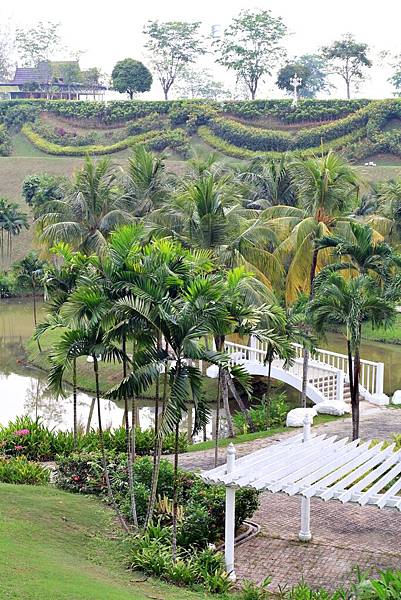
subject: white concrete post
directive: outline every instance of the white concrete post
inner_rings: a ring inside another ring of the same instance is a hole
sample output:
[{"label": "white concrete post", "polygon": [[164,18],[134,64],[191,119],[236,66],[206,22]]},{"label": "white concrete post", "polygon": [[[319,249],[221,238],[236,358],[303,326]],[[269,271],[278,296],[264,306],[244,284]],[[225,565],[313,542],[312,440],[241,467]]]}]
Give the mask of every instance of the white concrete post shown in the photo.
[{"label": "white concrete post", "polygon": [[379,395],[383,395],[384,381],[384,363],[377,363],[376,376],[376,388],[375,393]]},{"label": "white concrete post", "polygon": [[337,374],[336,381],[337,384],[336,389],[336,400],[339,401],[343,401],[344,397],[344,383],[345,375],[343,371],[342,370],[338,370],[336,376]]},{"label": "white concrete post", "polygon": [[[301,502],[301,528],[298,536],[300,541],[304,542],[308,542],[311,540],[312,536],[310,528],[310,498],[302,497]],[[306,414],[304,419],[303,426],[303,442],[308,442],[311,438],[311,415]]]},{"label": "white concrete post", "polygon": [[[234,562],[235,523],[235,488],[231,487],[226,487],[225,516],[225,566],[230,580],[234,582],[236,578]],[[235,468],[235,457],[236,451],[234,446],[231,442],[227,449],[227,459],[226,472],[229,473],[233,472]]]},{"label": "white concrete post", "polygon": [[[250,347],[253,349],[257,349],[257,338],[253,335],[251,335],[250,338]],[[256,353],[255,351],[251,351],[250,353],[250,357],[249,357],[252,362],[256,362]]]}]

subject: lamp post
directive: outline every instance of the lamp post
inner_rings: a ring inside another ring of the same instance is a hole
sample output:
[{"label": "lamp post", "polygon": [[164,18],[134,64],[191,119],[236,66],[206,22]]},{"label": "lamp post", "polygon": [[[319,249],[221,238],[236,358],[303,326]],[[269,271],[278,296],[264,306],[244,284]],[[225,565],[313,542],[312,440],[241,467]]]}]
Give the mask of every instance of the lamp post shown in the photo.
[{"label": "lamp post", "polygon": [[297,76],[296,72],[293,77],[290,80],[290,84],[293,88],[293,96],[292,107],[297,107],[298,103],[298,89],[302,84],[302,78]]}]

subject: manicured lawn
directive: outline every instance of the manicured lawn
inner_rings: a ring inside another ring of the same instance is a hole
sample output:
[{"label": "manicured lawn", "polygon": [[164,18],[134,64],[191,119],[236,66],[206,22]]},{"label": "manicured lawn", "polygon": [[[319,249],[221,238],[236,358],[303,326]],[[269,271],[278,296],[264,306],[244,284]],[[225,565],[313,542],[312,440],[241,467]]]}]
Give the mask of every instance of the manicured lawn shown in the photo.
[{"label": "manicured lawn", "polygon": [[0,483],[0,510],[2,517],[0,521],[0,599],[5,600],[147,600],[200,600],[208,596],[150,581],[144,581],[142,574],[127,570],[129,555],[128,543],[121,536],[114,523],[112,513],[96,499],[67,493],[50,488],[6,485]]}]

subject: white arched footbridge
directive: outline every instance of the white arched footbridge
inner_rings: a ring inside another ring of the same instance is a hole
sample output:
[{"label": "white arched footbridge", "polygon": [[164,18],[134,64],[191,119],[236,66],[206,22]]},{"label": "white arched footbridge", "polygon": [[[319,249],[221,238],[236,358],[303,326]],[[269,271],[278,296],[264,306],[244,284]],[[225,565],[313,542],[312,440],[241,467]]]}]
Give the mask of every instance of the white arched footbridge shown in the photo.
[{"label": "white arched footbridge", "polygon": [[[350,402],[350,395],[348,381],[348,360],[346,355],[322,349],[316,349],[309,361],[307,389],[307,396],[315,405],[324,402]],[[268,376],[268,366],[266,362],[267,345],[252,336],[248,346],[229,341],[225,341],[225,352],[229,355],[231,364],[242,364],[251,375]],[[384,364],[361,359],[360,393],[362,397],[369,402],[380,405],[388,404],[389,398],[383,393],[384,371]],[[296,358],[294,362],[289,368],[285,368],[283,360],[277,359],[273,361],[271,369],[271,378],[283,382],[300,391],[302,387],[303,353],[303,346],[294,343]],[[213,366],[207,369],[207,376],[212,377],[217,377],[218,371],[217,367]]]}]

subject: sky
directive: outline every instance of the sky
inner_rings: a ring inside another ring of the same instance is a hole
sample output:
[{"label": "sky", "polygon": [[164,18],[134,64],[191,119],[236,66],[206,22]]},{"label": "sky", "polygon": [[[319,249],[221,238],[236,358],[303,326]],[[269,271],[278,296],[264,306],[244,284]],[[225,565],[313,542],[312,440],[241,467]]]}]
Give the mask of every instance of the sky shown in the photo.
[{"label": "sky", "polygon": [[[274,15],[281,16],[290,31],[285,43],[289,56],[315,52],[347,32],[353,33],[358,40],[370,44],[372,57],[376,56],[379,51],[386,50],[394,54],[401,54],[400,24],[401,20],[401,3],[396,0],[383,0],[379,2],[371,0],[337,0],[333,3],[319,0],[261,0],[255,2],[247,0],[187,0],[114,0],[110,2],[99,0],[69,0],[65,2],[50,0],[0,0],[0,23],[14,26],[31,26],[39,20],[60,22],[63,43],[70,48],[82,50],[81,67],[99,66],[103,71],[110,73],[115,62],[129,56],[147,62],[143,47],[145,40],[142,29],[147,20],[198,20],[202,22],[203,32],[209,36],[212,25],[220,25],[224,28],[241,9],[270,9]],[[392,88],[386,81],[392,71],[384,65],[379,65],[370,70],[370,77],[354,96],[377,98],[392,96]],[[211,57],[206,57],[200,66],[207,66],[217,78],[229,85],[235,80],[219,67],[215,66]],[[280,96],[272,77],[263,87],[261,96],[268,97]],[[156,82],[147,97],[161,98],[161,88]],[[333,97],[344,97],[345,91],[340,81],[335,81],[339,88],[331,93]]]}]

